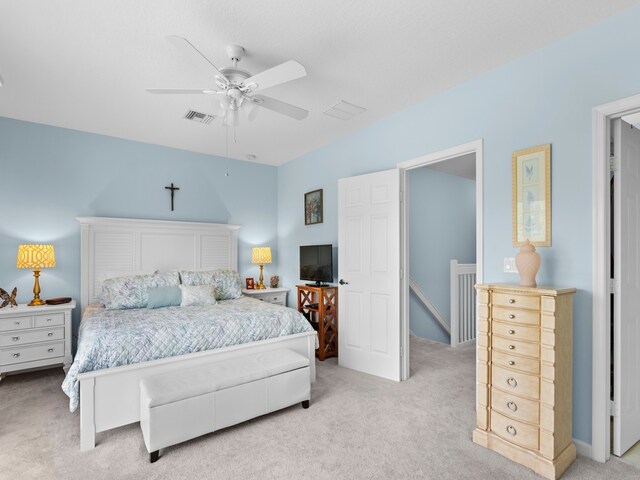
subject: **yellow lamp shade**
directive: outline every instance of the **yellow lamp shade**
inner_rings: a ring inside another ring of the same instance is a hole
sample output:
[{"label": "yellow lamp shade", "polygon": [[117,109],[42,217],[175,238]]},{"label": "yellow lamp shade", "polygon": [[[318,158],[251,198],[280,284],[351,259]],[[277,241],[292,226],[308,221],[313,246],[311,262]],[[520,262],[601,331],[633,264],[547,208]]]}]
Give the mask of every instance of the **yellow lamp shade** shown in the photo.
[{"label": "yellow lamp shade", "polygon": [[272,263],[272,256],[270,247],[254,247],[252,250],[252,258],[251,263],[256,264],[268,264]]},{"label": "yellow lamp shade", "polygon": [[18,251],[16,265],[17,268],[27,268],[32,269],[51,268],[56,266],[54,249],[53,245],[33,244],[23,244],[18,246]]}]

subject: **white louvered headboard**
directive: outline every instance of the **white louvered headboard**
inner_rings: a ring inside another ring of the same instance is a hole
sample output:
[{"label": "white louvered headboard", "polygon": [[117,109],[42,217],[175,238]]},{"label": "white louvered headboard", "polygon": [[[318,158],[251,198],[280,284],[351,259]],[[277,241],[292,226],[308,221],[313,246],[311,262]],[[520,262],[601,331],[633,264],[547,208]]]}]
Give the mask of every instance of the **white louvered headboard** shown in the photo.
[{"label": "white louvered headboard", "polygon": [[192,270],[237,269],[237,234],[240,226],[236,225],[174,221],[130,219],[99,217],[77,217],[81,227],[81,297],[82,309],[95,301],[103,280],[110,276],[130,275],[177,269]]}]

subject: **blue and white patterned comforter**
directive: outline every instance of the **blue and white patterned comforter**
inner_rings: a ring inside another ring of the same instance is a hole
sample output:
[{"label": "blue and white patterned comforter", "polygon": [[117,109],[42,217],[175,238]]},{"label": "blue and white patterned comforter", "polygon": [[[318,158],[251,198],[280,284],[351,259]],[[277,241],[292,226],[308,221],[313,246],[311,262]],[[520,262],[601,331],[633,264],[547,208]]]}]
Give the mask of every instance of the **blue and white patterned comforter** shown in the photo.
[{"label": "blue and white patterned comforter", "polygon": [[307,320],[296,310],[245,297],[232,300],[221,301],[212,306],[171,307],[155,309],[108,310],[96,305],[87,307],[79,331],[78,349],[71,367],[62,385],[62,389],[70,398],[70,410],[75,412],[79,403],[79,382],[76,376],[81,373],[223,347],[305,332],[314,330]]}]

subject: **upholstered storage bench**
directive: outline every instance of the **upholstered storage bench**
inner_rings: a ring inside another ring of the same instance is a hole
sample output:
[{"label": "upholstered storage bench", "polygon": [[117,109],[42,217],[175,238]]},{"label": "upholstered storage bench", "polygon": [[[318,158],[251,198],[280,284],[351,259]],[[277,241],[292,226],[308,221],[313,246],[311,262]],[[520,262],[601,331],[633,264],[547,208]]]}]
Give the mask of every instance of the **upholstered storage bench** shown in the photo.
[{"label": "upholstered storage bench", "polygon": [[304,408],[308,408],[310,397],[310,383],[309,358],[288,349],[279,349],[229,359],[149,377],[140,381],[140,423],[146,447],[150,454],[150,461],[155,462],[159,456],[159,449],[173,445],[301,402]]}]

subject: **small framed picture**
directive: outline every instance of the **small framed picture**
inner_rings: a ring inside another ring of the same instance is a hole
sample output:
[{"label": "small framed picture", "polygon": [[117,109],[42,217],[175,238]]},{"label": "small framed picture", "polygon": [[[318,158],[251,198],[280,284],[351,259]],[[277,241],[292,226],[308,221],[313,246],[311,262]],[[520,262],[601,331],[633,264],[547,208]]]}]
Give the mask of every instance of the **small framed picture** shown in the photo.
[{"label": "small framed picture", "polygon": [[305,225],[310,225],[323,223],[323,189],[319,189],[305,193],[304,201],[305,219]]},{"label": "small framed picture", "polygon": [[512,206],[513,228],[513,246],[522,246],[527,239],[535,246],[551,246],[551,144],[546,144],[540,146],[517,151],[512,153]]},{"label": "small framed picture", "polygon": [[254,280],[254,279],[250,277],[245,279],[246,285],[246,289],[251,290],[251,289],[255,289]]}]

